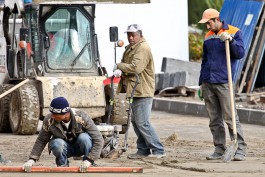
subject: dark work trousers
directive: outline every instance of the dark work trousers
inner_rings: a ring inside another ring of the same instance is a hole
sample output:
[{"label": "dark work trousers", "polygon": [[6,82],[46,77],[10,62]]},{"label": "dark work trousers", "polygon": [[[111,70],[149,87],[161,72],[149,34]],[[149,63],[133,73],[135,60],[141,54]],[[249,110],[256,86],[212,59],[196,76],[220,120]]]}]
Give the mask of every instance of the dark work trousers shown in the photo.
[{"label": "dark work trousers", "polygon": [[[225,131],[224,122],[227,124],[231,140],[234,140],[232,122],[232,115],[230,97],[229,88],[228,84],[220,84],[202,83],[202,93],[204,98],[206,109],[208,113],[210,120],[209,125],[211,132],[213,136],[213,141],[215,148],[215,152],[223,154],[226,148],[226,135]],[[244,155],[246,150],[247,145],[244,140],[243,131],[239,119],[236,108],[234,106],[236,123],[237,133],[238,148],[236,153]]]}]

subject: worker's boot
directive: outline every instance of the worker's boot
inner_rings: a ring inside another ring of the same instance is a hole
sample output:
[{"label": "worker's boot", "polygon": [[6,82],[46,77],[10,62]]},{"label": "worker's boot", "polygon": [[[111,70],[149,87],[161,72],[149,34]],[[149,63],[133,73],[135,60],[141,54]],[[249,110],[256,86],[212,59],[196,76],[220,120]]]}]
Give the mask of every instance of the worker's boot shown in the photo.
[{"label": "worker's boot", "polygon": [[0,163],[7,164],[7,163],[11,163],[11,161],[10,160],[6,160],[2,158],[1,153],[0,155]]},{"label": "worker's boot", "polygon": [[234,157],[234,161],[244,161],[245,159],[245,155],[238,153],[236,153]]},{"label": "worker's boot", "polygon": [[166,156],[166,153],[163,153],[159,154],[152,154],[148,155],[148,157],[153,158],[162,158]]},{"label": "worker's boot", "polygon": [[130,154],[126,157],[129,159],[141,159],[147,157],[147,155],[140,154],[138,153],[133,153],[135,154]]},{"label": "worker's boot", "polygon": [[215,160],[222,159],[223,158],[223,154],[215,152],[214,153],[207,156],[206,157],[207,160]]}]

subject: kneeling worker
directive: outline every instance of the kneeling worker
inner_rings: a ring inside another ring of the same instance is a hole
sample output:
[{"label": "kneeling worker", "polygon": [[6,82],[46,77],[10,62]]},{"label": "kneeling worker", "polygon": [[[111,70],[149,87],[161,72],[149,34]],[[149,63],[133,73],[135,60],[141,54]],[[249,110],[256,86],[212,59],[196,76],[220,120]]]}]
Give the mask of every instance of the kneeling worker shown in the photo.
[{"label": "kneeling worker", "polygon": [[83,156],[83,160],[80,166],[80,172],[86,172],[88,167],[89,167],[93,164],[95,160],[99,158],[104,144],[103,138],[100,132],[97,128],[93,121],[85,112],[78,110],[72,110],[69,105],[68,101],[63,97],[58,97],[53,99],[50,105],[50,113],[44,119],[42,128],[37,138],[30,155],[28,160],[23,166],[23,171],[30,172],[32,167],[36,161],[40,158],[41,154],[47,143],[48,143],[48,150],[53,153],[56,158],[56,163],[58,167],[68,167],[69,163],[68,158],[73,157],[78,157]]}]

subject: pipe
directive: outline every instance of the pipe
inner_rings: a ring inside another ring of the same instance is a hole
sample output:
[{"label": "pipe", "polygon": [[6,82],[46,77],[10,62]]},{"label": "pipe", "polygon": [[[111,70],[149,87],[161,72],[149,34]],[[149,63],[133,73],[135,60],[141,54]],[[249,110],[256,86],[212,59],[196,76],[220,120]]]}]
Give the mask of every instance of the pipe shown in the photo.
[{"label": "pipe", "polygon": [[[89,167],[86,173],[141,173],[143,172],[143,168],[141,167]],[[40,172],[49,173],[68,173],[79,172],[79,167],[53,167],[37,166],[33,166],[31,170],[31,172],[37,172],[42,173]],[[24,172],[24,170],[19,166],[20,167],[12,166],[0,166],[0,172]]]}]

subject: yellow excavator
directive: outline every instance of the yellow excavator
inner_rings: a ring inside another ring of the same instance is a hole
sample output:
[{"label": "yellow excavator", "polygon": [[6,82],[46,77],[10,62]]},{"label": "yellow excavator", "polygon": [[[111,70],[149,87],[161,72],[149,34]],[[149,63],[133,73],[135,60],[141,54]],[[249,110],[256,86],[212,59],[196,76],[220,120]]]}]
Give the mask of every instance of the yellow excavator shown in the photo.
[{"label": "yellow excavator", "polygon": [[[108,3],[111,9],[111,4],[124,3],[131,4],[146,3],[150,3],[150,0],[87,0],[79,1],[67,0],[63,1],[47,0],[5,0],[0,6],[0,132],[8,133],[9,132],[20,135],[31,135],[37,132],[40,122],[49,111],[49,105],[52,99],[59,96],[65,96],[69,102],[71,107],[81,109],[89,114],[102,131],[109,147],[107,149],[105,154],[117,147],[119,133],[125,133],[128,118],[126,115],[126,105],[124,103],[125,95],[114,96],[110,102],[110,84],[103,84],[107,77],[107,72],[100,60],[98,48],[97,36],[94,23],[96,3]],[[110,28],[110,36],[111,42],[118,42],[118,32],[117,28]],[[106,121],[106,117],[111,118],[110,122]],[[111,105],[112,109],[108,109]]]}]

